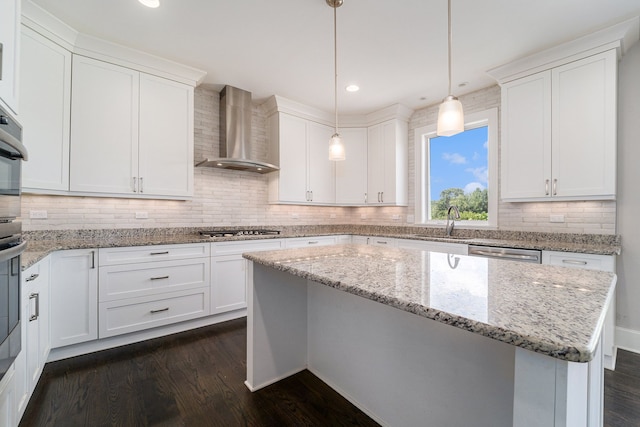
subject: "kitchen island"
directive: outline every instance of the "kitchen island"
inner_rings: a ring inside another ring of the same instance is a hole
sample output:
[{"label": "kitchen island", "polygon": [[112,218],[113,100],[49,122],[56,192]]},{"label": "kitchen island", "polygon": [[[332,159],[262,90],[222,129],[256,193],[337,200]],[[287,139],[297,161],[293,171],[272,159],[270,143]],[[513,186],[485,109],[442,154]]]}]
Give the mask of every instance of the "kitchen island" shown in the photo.
[{"label": "kitchen island", "polygon": [[334,246],[244,254],[249,261],[247,386],[254,391],[304,369],[308,369],[383,425],[513,426],[596,426],[602,423],[602,356],[599,344],[605,313],[615,287],[615,274],[596,271],[576,270],[414,250],[354,245]]}]

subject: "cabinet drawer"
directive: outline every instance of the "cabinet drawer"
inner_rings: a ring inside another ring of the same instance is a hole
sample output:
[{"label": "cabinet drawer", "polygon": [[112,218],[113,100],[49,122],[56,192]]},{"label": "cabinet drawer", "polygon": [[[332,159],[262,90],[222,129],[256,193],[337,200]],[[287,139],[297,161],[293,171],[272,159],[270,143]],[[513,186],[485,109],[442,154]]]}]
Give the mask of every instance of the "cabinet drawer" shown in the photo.
[{"label": "cabinet drawer", "polygon": [[337,243],[337,238],[334,236],[318,236],[320,237],[306,238],[293,238],[285,240],[285,248],[297,248],[319,246],[328,245],[332,245]]},{"label": "cabinet drawer", "polygon": [[212,256],[227,255],[241,254],[245,252],[252,252],[282,249],[282,240],[266,239],[268,240],[246,241],[236,241],[213,243],[211,248]]},{"label": "cabinet drawer", "polygon": [[175,259],[189,259],[199,257],[208,257],[210,253],[210,243],[203,243],[201,244],[161,245],[114,248],[104,248],[99,250],[99,265],[103,266],[121,264],[129,264],[142,262],[172,260]]},{"label": "cabinet drawer", "polygon": [[549,251],[543,251],[542,256],[542,263],[544,264],[578,268],[615,272],[615,258],[611,255],[605,255],[583,254]]},{"label": "cabinet drawer", "polygon": [[104,338],[170,324],[205,316],[209,314],[210,301],[209,288],[205,287],[187,291],[164,293],[152,299],[146,297],[132,298],[127,300],[103,302],[99,303],[99,338]]},{"label": "cabinet drawer", "polygon": [[380,246],[395,247],[396,245],[396,240],[392,238],[386,238],[376,237],[374,236],[369,239],[368,244],[371,245],[376,246]]},{"label": "cabinet drawer", "polygon": [[160,262],[107,266],[99,268],[99,301],[103,302],[127,298],[152,295],[164,292],[195,288],[209,285],[210,265],[208,258],[199,258],[192,260],[176,260]]}]

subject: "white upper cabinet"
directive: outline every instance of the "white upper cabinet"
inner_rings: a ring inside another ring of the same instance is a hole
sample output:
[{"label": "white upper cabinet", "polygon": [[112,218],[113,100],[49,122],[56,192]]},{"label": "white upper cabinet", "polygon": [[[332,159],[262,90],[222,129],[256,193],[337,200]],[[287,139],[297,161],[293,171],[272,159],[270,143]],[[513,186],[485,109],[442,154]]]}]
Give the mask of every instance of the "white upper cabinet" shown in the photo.
[{"label": "white upper cabinet", "polygon": [[71,143],[70,172],[70,191],[87,192],[131,194],[138,192],[138,117],[139,72],[82,56],[74,55],[73,60]]},{"label": "white upper cabinet", "polygon": [[408,188],[407,184],[408,174],[408,149],[407,124],[395,119],[369,127],[368,132],[368,155],[367,204],[380,205],[406,205],[408,201]]},{"label": "white upper cabinet", "polygon": [[188,196],[193,194],[194,176],[193,166],[194,106],[194,92],[192,87],[165,79],[140,73],[139,134],[139,190],[142,194],[162,196]]},{"label": "white upper cabinet", "polygon": [[187,85],[148,75],[137,71],[85,57],[74,55],[73,62],[70,180],[70,191],[79,192],[143,196],[176,197],[193,195],[193,88]]},{"label": "white upper cabinet", "polygon": [[502,84],[501,199],[509,201],[543,200],[590,200],[615,198],[616,153],[616,122],[617,60],[615,48],[579,60]]},{"label": "white upper cabinet", "polygon": [[14,114],[18,114],[18,91],[19,81],[18,74],[19,68],[21,4],[21,0],[0,0],[0,105],[3,104],[11,110]]},{"label": "white upper cabinet", "polygon": [[271,156],[278,152],[276,163],[280,166],[280,171],[269,174],[269,202],[274,203],[328,204],[333,204],[335,200],[335,175],[333,162],[328,160],[328,147],[330,138],[334,130],[328,126],[284,113],[276,113],[269,118]]},{"label": "white upper cabinet", "polygon": [[71,53],[27,27],[22,26],[20,86],[20,121],[23,126],[23,141],[29,152],[29,161],[23,163],[23,190],[28,192],[33,191],[46,190],[69,191],[69,138],[71,95]]},{"label": "white upper cabinet", "polygon": [[343,128],[339,130],[345,147],[346,159],[335,163],[336,173],[336,203],[342,205],[353,205],[364,204],[366,200],[367,190],[367,128]]}]

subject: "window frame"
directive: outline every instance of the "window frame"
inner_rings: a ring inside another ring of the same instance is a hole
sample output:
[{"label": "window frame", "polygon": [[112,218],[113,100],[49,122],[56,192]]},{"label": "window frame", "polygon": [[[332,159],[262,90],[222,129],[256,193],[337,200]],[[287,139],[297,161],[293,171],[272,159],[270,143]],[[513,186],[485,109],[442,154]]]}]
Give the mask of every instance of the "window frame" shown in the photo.
[{"label": "window frame", "polygon": [[[469,228],[498,228],[498,199],[499,185],[498,162],[499,155],[498,132],[498,108],[492,108],[465,115],[465,130],[486,126],[488,127],[488,166],[488,221],[455,221],[460,225]],[[415,225],[444,225],[446,220],[432,220],[428,219],[430,208],[430,201],[427,196],[430,158],[429,140],[436,136],[436,123],[426,126],[416,128],[414,141],[415,145]]]}]

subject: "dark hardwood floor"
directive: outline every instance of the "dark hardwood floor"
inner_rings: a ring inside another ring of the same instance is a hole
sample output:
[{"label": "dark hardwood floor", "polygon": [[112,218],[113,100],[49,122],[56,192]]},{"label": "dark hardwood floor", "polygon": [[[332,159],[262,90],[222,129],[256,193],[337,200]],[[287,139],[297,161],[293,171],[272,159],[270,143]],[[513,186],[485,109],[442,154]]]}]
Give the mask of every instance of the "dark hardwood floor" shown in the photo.
[{"label": "dark hardwood floor", "polygon": [[[255,393],[250,393],[243,383],[246,371],[246,319],[240,319],[184,333],[48,364],[19,426],[190,426],[378,426],[372,420],[306,370]],[[640,355],[619,350],[616,372],[605,371],[605,427],[640,426]]]}]

